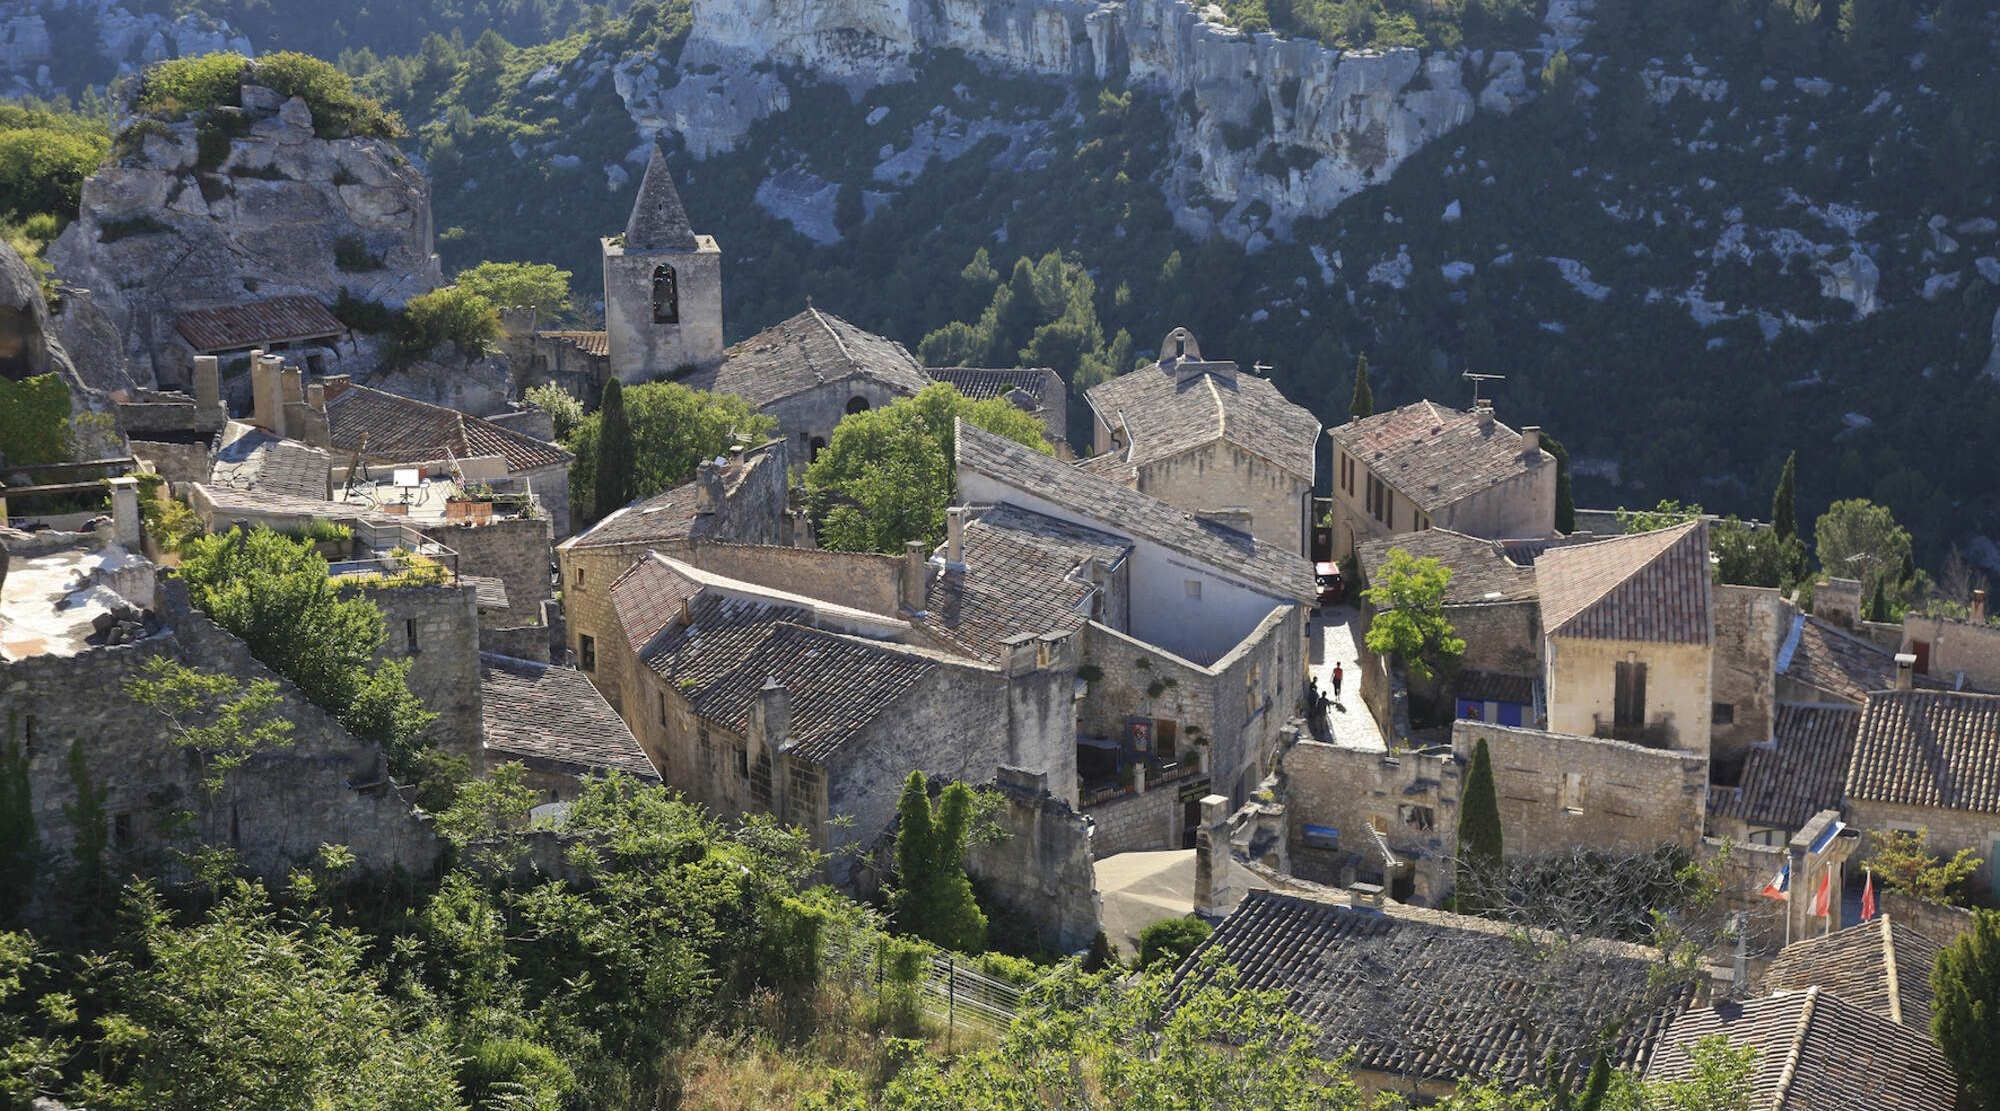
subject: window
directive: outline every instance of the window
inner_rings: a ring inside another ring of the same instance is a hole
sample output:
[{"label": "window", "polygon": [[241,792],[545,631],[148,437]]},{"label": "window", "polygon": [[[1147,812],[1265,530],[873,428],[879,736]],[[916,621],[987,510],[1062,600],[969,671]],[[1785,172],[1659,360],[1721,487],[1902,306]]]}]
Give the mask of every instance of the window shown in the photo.
[{"label": "window", "polygon": [[1176,761],[1178,750],[1177,740],[1178,734],[1178,722],[1171,719],[1154,719],[1154,754],[1160,761],[1169,763]]},{"label": "window", "polygon": [[813,436],[810,440],[808,461],[816,460],[818,454],[827,447],[827,441],[822,437]]},{"label": "window", "polygon": [[1581,773],[1567,772],[1563,774],[1561,792],[1561,805],[1567,811],[1573,813],[1581,813],[1583,800],[1583,777]]},{"label": "window", "polygon": [[846,414],[853,415],[865,412],[871,407],[866,397],[855,396],[848,401],[845,408]]},{"label": "window", "polygon": [[1646,723],[1646,663],[1634,661],[1620,661],[1615,664],[1614,725],[1618,729],[1638,729]]},{"label": "window", "polygon": [[1713,702],[1712,707],[1711,720],[1712,724],[1721,725],[1734,724],[1734,703]]},{"label": "window", "polygon": [[659,723],[664,726],[668,723],[668,716],[667,697],[663,691],[658,693],[658,703]]},{"label": "window", "polygon": [[405,620],[405,632],[406,654],[411,655],[418,654],[419,650],[417,627],[417,621],[413,618]]},{"label": "window", "polygon": [[1399,817],[1403,824],[1417,831],[1431,831],[1435,825],[1435,813],[1432,807],[1407,804],[1399,804],[1398,809]]},{"label": "window", "polygon": [[31,714],[24,717],[23,730],[23,751],[25,755],[32,756],[36,739],[36,717]]},{"label": "window", "polygon": [[1199,600],[1202,596],[1202,584],[1200,580],[1185,580],[1184,584],[1185,596],[1190,599]]},{"label": "window", "polygon": [[652,276],[652,310],[653,322],[659,324],[677,324],[679,317],[677,274],[671,265],[661,264],[654,269]]},{"label": "window", "polygon": [[1753,845],[1783,847],[1789,843],[1789,832],[1782,829],[1758,829],[1750,832],[1748,840]]},{"label": "window", "polygon": [[595,672],[597,664],[597,656],[594,638],[589,635],[579,635],[579,653],[582,669],[588,672]]},{"label": "window", "polygon": [[750,768],[748,757],[747,747],[739,744],[735,749],[738,777],[747,781],[750,777]]},{"label": "window", "polygon": [[1341,490],[1351,498],[1354,493],[1354,482],[1355,460],[1343,450],[1339,456]]},{"label": "window", "polygon": [[1418,513],[1415,516],[1415,531],[1422,531],[1427,530],[1432,526],[1428,514]]},{"label": "window", "polygon": [[575,570],[574,581],[575,585],[579,588],[584,587],[586,571],[584,567],[578,566]]}]

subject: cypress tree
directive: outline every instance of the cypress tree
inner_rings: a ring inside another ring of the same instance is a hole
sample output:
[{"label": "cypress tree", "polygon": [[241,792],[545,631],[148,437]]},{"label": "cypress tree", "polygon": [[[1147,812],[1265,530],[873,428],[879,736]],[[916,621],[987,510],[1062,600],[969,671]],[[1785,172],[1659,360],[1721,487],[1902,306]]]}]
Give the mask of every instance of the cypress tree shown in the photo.
[{"label": "cypress tree", "polygon": [[600,519],[630,502],[635,459],[629,423],[623,402],[621,382],[614,376],[605,383],[600,409],[600,425],[595,473],[595,516]]},{"label": "cypress tree", "polygon": [[1488,746],[1483,737],[1476,747],[1462,796],[1457,841],[1457,883],[1459,909],[1463,912],[1476,912],[1487,905],[1485,894],[1498,882],[1503,852],[1502,828]]},{"label": "cypress tree", "polygon": [[1355,384],[1350,406],[1350,418],[1357,420],[1371,416],[1373,412],[1372,392],[1368,380],[1366,356],[1364,352],[1358,358],[1355,376]]},{"label": "cypress tree", "polygon": [[906,780],[898,805],[897,858],[898,885],[892,895],[892,906],[898,923],[907,933],[926,938],[931,932],[931,913],[936,904],[931,884],[934,873],[934,832],[931,807],[926,779],[921,772],[913,771]]},{"label": "cypress tree", "polygon": [[1930,979],[1934,994],[1932,1028],[1938,1045],[1956,1072],[1962,1094],[1958,1106],[1964,1111],[2000,1111],[2000,1056],[1992,1052],[1995,1023],[2000,1020],[2000,911],[1977,910],[1971,930],[1962,934],[1937,956]]},{"label": "cypress tree", "polygon": [[957,951],[975,953],[984,950],[987,922],[979,906],[962,863],[972,816],[974,798],[971,788],[961,782],[952,782],[941,794],[931,846],[932,892],[934,907],[931,913],[934,931],[928,940]]},{"label": "cypress tree", "polygon": [[1573,496],[1569,455],[1564,445],[1545,431],[1540,436],[1541,447],[1555,459],[1557,467],[1555,527],[1557,532],[1567,534],[1575,531],[1575,504]]},{"label": "cypress tree", "polygon": [[1878,579],[1867,601],[1864,618],[1873,622],[1889,622],[1893,620],[1884,580]]},{"label": "cypress tree", "polygon": [[1796,451],[1788,456],[1775,492],[1772,510],[1772,523],[1777,536],[1782,540],[1797,536],[1795,481]]}]

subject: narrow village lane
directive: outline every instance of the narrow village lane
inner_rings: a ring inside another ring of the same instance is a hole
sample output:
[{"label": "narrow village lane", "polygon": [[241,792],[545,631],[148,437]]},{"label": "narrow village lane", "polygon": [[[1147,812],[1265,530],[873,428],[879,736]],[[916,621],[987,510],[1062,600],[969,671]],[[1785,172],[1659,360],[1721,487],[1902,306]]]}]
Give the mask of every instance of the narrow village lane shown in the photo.
[{"label": "narrow village lane", "polygon": [[[1318,610],[1311,620],[1311,676],[1330,700],[1325,718],[1326,731],[1318,734],[1319,738],[1344,747],[1386,752],[1383,735],[1360,696],[1359,612],[1355,604],[1343,603]],[[1332,671],[1337,664],[1344,669],[1340,698],[1333,698]]]}]

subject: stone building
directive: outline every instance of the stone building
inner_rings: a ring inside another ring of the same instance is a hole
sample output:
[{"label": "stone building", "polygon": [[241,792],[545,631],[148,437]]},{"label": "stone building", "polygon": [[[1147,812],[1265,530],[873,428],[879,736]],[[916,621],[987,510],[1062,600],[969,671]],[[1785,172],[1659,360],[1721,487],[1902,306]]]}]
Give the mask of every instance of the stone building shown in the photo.
[{"label": "stone building", "polygon": [[910,632],[909,623],[715,575],[654,553],[633,566],[610,588],[625,636],[599,651],[600,670],[612,654],[627,657],[623,717],[668,783],[723,814],[766,812],[811,831],[819,848],[835,853],[829,870],[836,882],[851,880],[855,862],[837,850],[870,843],[891,822],[902,781],[911,770],[976,783],[991,780],[1003,766],[1045,773],[1056,791],[1074,779],[1076,656],[1070,636],[1016,637],[997,663],[978,662],[897,641]]},{"label": "stone building", "polygon": [[660,775],[625,724],[580,671],[491,653],[480,653],[478,663],[484,731],[483,744],[487,766],[513,761],[524,766],[527,782],[547,804],[576,798],[586,777],[614,772],[657,783]]},{"label": "stone building", "polygon": [[[354,351],[350,330],[331,314],[315,297],[287,296],[181,312],[175,319],[175,336],[187,348],[183,356],[215,356],[245,370],[253,359],[252,351],[289,354],[316,374],[333,370],[344,346],[349,354]],[[166,358],[173,358],[172,352],[161,352]]]},{"label": "stone building", "polygon": [[2000,696],[1962,692],[1914,690],[1906,683],[1896,690],[1871,693],[1857,723],[1853,756],[1845,783],[1847,816],[1854,825],[1865,830],[1927,830],[1932,851],[1948,855],[1969,848],[1987,864],[1970,882],[1976,892],[2000,892]]},{"label": "stone building", "polygon": [[427,732],[427,738],[442,749],[471,759],[476,770],[480,766],[483,725],[479,676],[480,623],[476,586],[456,577],[442,585],[374,587],[363,582],[344,583],[338,588],[345,597],[364,596],[381,611],[387,636],[375,655],[376,662],[400,661],[407,665],[408,687],[437,718]]},{"label": "stone building", "polygon": [[621,620],[611,602],[610,585],[652,550],[682,556],[699,541],[776,545],[788,540],[786,443],[779,440],[728,456],[722,466],[703,462],[690,482],[612,512],[588,530],[561,543],[557,549],[564,612],[565,636],[571,659],[589,676],[614,707],[622,706],[623,675],[615,664],[600,664],[600,648],[623,634]]},{"label": "stone building", "polygon": [[1068,386],[1056,371],[1045,368],[997,369],[962,368],[924,368],[924,374],[933,381],[948,384],[971,400],[1003,399],[1042,421],[1045,435],[1060,455],[1068,449]]},{"label": "stone building", "polygon": [[[174,851],[205,844],[232,847],[252,873],[273,879],[316,857],[322,844],[346,845],[364,868],[427,873],[439,857],[440,842],[388,777],[380,746],[358,740],[290,683],[253,658],[245,645],[192,607],[180,582],[154,578],[154,569],[115,543],[101,547],[86,538],[13,534],[0,539],[13,556],[0,590],[0,718],[6,743],[20,746],[28,761],[29,803],[41,845],[60,856],[74,845],[77,831],[68,812],[80,797],[72,761],[79,761],[92,788],[102,789],[111,867],[121,872],[174,875],[180,866]],[[254,755],[214,792],[203,786],[201,767],[175,740],[162,712],[132,698],[130,684],[156,659],[245,682],[271,681],[281,701],[273,716],[292,724],[290,744]]]},{"label": "stone building", "polygon": [[1986,590],[1973,591],[1966,620],[1914,613],[1904,615],[1900,652],[1915,656],[1914,671],[1919,676],[1926,676],[1952,688],[2000,692],[2000,627],[1988,622]]},{"label": "stone building", "polygon": [[912,355],[899,344],[863,330],[838,317],[808,306],[804,311],[729,348],[720,364],[676,379],[691,388],[741,396],[751,407],[778,420],[780,434],[792,449],[792,464],[803,468],[829,442],[835,426],[846,416],[878,407],[919,392],[931,382]]},{"label": "stone building", "polygon": [[1539,447],[1539,428],[1529,427],[1518,432],[1497,421],[1489,404],[1464,413],[1425,400],[1338,426],[1327,433],[1333,442],[1334,555],[1343,560],[1364,540],[1440,527],[1487,539],[1529,539],[1554,535],[1556,468],[1553,457]]},{"label": "stone building", "polygon": [[1957,1085],[1950,1067],[1927,1034],[1889,1019],[1818,986],[1745,1001],[1726,1000],[1688,1010],[1667,1026],[1643,1072],[1648,1081],[1686,1081],[1699,1073],[1689,1049],[1705,1038],[1721,1036],[1734,1048],[1753,1048],[1748,1106],[1770,1111],[1948,1111],[1958,1105]]},{"label": "stone building", "polygon": [[[1363,1089],[1423,1099],[1443,1096],[1464,1080],[1493,1081],[1511,1089],[1543,1080],[1550,1056],[1567,1057],[1587,1040],[1580,1032],[1617,1028],[1611,1064],[1632,1069],[1649,1059],[1675,1015],[1692,1001],[1691,989],[1653,983],[1657,951],[1608,941],[1565,946],[1496,921],[1402,906],[1358,889],[1352,893],[1251,891],[1179,972],[1182,991],[1206,974],[1201,958],[1214,953],[1235,969],[1241,988],[1284,991],[1288,1008],[1316,1028],[1320,1046],[1329,1059],[1353,1052],[1350,1068]],[[1564,1068],[1588,1069],[1589,1061],[1559,1060]]]},{"label": "stone building", "polygon": [[713,370],[724,356],[720,250],[713,238],[694,233],[659,146],[655,144],[624,235],[601,240],[608,371],[629,384],[680,374],[688,369]]},{"label": "stone building", "polygon": [[1710,795],[1710,830],[1717,835],[1758,845],[1783,846],[1819,812],[1840,809],[1861,715],[1860,706],[1778,702],[1770,742],[1750,747],[1735,786],[1717,786]]},{"label": "stone building", "polygon": [[1656,747],[1677,748],[1709,755],[1711,719],[1716,715],[1711,671],[1714,652],[1711,575],[1705,522],[1694,521],[1673,528],[1549,550],[1535,562],[1544,629],[1544,682],[1548,703],[1548,728],[1555,732],[1630,740]]},{"label": "stone building", "polygon": [[1092,473],[1302,555],[1308,551],[1320,423],[1309,411],[1288,401],[1270,380],[1241,372],[1235,362],[1204,360],[1192,334],[1180,327],[1163,338],[1158,362],[1093,386],[1085,395],[1092,413],[1092,457],[1082,465]]}]

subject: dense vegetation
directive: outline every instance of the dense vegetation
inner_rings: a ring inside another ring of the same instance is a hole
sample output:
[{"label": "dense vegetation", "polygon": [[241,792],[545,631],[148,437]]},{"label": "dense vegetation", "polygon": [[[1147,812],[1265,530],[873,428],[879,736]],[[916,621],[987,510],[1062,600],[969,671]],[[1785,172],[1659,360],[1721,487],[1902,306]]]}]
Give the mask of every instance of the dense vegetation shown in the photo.
[{"label": "dense vegetation", "polygon": [[329,62],[297,51],[262,55],[253,62],[239,54],[222,52],[166,61],[143,70],[133,97],[134,107],[141,112],[172,119],[197,118],[220,127],[219,108],[240,107],[240,85],[249,80],[269,88],[283,97],[300,97],[312,112],[315,134],[326,139],[355,137],[394,138],[401,132],[401,123],[378,102],[355,91],[352,80]]},{"label": "dense vegetation", "polygon": [[563,444],[577,456],[570,473],[570,502],[579,516],[594,520],[632,499],[652,496],[691,480],[700,461],[727,453],[732,447],[759,443],[777,429],[774,419],[754,411],[739,397],[694,390],[678,383],[656,382],[619,389],[620,407],[627,432],[615,452],[620,481],[618,488],[603,496],[597,489],[605,419],[602,407],[586,416],[557,401],[552,415],[569,428],[557,428]]}]

